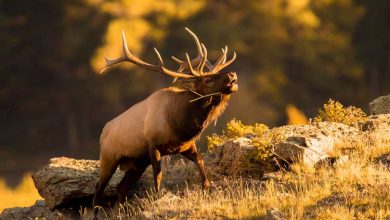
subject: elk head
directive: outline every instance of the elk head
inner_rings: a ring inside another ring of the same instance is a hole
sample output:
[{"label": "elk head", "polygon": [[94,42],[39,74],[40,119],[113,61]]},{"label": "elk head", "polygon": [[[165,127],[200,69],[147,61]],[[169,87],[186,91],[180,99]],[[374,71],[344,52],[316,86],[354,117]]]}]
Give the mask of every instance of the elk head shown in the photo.
[{"label": "elk head", "polygon": [[[124,61],[133,63],[146,69],[163,73],[174,78],[173,82],[175,86],[185,90],[191,91],[201,97],[206,97],[223,94],[229,94],[238,91],[237,76],[235,72],[229,72],[221,73],[221,70],[231,64],[235,60],[236,56],[235,52],[230,60],[227,60],[228,47],[222,48],[222,56],[212,65],[207,58],[207,50],[203,43],[201,43],[193,32],[187,28],[184,29],[194,38],[197,47],[198,53],[197,57],[191,60],[187,52],[186,55],[186,60],[184,61],[172,56],[173,60],[180,65],[179,69],[176,71],[171,70],[166,67],[160,54],[155,47],[154,50],[159,61],[159,65],[154,65],[141,60],[132,54],[128,49],[124,31],[122,29],[122,39],[123,53],[122,57],[115,59],[106,59],[106,66],[99,72],[101,73],[110,66]],[[207,71],[203,71],[206,66]]]}]

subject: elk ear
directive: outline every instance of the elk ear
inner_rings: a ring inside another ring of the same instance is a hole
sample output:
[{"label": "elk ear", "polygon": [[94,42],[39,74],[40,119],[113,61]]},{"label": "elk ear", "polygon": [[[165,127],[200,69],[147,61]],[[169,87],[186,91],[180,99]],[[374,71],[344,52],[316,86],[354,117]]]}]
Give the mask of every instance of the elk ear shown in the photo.
[{"label": "elk ear", "polygon": [[187,90],[195,90],[196,88],[196,82],[200,79],[193,77],[195,78],[178,78],[173,84],[179,88]]}]

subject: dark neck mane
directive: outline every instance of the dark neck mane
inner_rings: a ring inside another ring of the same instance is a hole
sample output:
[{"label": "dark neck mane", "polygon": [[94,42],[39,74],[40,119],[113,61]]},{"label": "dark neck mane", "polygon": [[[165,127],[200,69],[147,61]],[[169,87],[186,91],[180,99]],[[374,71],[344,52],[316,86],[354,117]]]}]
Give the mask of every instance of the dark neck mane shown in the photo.
[{"label": "dark neck mane", "polygon": [[177,97],[172,107],[169,121],[170,121],[172,127],[180,142],[183,142],[195,139],[200,136],[201,132],[213,121],[217,119],[224,110],[226,108],[228,100],[230,99],[230,95],[223,94],[221,95],[216,95],[211,97],[207,97],[191,102],[190,101],[194,99],[200,97],[189,91],[181,91],[176,93]]}]

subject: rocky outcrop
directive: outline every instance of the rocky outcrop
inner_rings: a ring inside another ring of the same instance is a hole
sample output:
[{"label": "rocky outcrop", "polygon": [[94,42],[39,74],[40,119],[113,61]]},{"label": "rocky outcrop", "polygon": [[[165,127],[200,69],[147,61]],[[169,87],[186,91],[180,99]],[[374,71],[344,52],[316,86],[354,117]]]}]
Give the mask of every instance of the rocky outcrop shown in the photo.
[{"label": "rocky outcrop", "polygon": [[53,211],[48,208],[43,200],[38,200],[33,206],[29,207],[19,207],[6,209],[2,212],[0,216],[0,220],[9,220],[30,219],[73,219],[78,218],[78,210],[73,208],[65,210],[55,210]]},{"label": "rocky outcrop", "polygon": [[382,114],[380,115],[374,115],[369,117],[367,122],[362,126],[363,132],[364,130],[367,135],[369,139],[364,142],[374,146],[381,147],[390,146],[390,114]]},{"label": "rocky outcrop", "polygon": [[[86,204],[90,205],[95,190],[95,186],[98,180],[98,173],[99,161],[91,160],[78,160],[70,158],[62,157],[60,158],[54,158],[50,160],[50,163],[34,174],[32,176],[35,185],[40,195],[45,199],[46,205],[48,208],[52,209],[57,207],[66,206],[71,202],[73,206],[76,204]],[[112,197],[116,196],[116,187],[122,178],[124,173],[118,169],[114,174],[107,187],[104,195],[107,197]],[[138,185],[141,186],[147,184],[141,181]]]},{"label": "rocky outcrop", "polygon": [[1,220],[3,219],[5,220],[12,219],[58,219],[59,216],[62,216],[62,213],[56,211],[52,212],[46,205],[44,200],[38,200],[33,206],[29,207],[21,207],[6,209],[1,213],[0,218]]},{"label": "rocky outcrop", "polygon": [[[256,150],[252,143],[253,136],[244,137],[240,137],[236,139],[230,140],[215,148],[212,154],[208,155],[206,161],[213,172],[224,175],[239,175],[253,178],[262,176],[264,172],[270,172],[278,169],[280,165],[293,163],[298,161],[310,167],[315,167],[329,161],[334,162],[338,159],[339,154],[338,151],[345,153],[352,149],[362,145],[369,145],[377,147],[390,145],[390,114],[380,115],[370,116],[366,122],[360,126],[360,129],[339,123],[327,122],[323,122],[306,125],[292,125],[284,126],[273,129],[273,131],[284,135],[284,140],[274,145],[272,160],[267,161],[267,164],[252,160],[248,160],[251,154]],[[342,157],[343,160],[349,157]]]},{"label": "rocky outcrop", "polygon": [[[212,154],[208,155],[206,161],[213,172],[216,172],[225,175],[234,175],[247,176],[252,178],[257,177],[261,178],[263,173],[277,170],[281,164],[287,164],[301,161],[308,166],[314,166],[321,161],[332,156],[334,149],[336,140],[333,136],[324,134],[321,128],[313,125],[291,125],[277,128],[273,131],[283,133],[285,137],[283,141],[274,145],[272,150],[273,158],[265,163],[260,163],[257,161],[248,159],[256,150],[252,143],[252,136],[242,137],[232,140],[226,142],[215,149]],[[322,124],[323,127],[327,127],[330,131],[332,124],[326,126]]]},{"label": "rocky outcrop", "polygon": [[208,172],[214,175],[222,175],[237,176],[235,175],[245,176],[253,178],[261,179],[264,173],[262,165],[255,162],[248,162],[248,155],[252,153],[254,149],[252,144],[252,140],[247,137],[241,137],[234,140],[230,140],[219,146],[214,149],[213,152],[205,156],[204,158]]},{"label": "rocky outcrop", "polygon": [[381,96],[369,103],[369,107],[370,113],[371,115],[384,114],[389,114],[390,112],[390,93],[389,95],[383,96]]}]

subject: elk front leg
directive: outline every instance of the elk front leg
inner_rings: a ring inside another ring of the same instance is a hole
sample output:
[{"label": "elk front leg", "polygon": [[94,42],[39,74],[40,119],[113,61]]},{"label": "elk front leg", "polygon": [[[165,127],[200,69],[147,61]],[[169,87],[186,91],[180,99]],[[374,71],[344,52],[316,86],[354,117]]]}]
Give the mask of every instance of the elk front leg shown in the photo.
[{"label": "elk front leg", "polygon": [[150,148],[149,150],[149,154],[152,165],[154,177],[155,189],[158,194],[159,191],[162,178],[161,163],[161,156],[160,151],[156,148]]},{"label": "elk front leg", "polygon": [[210,184],[207,177],[204,166],[204,162],[202,158],[197,151],[196,145],[194,144],[193,144],[190,149],[181,153],[184,156],[195,163],[197,166],[201,175],[203,188],[205,189],[209,188]]}]

